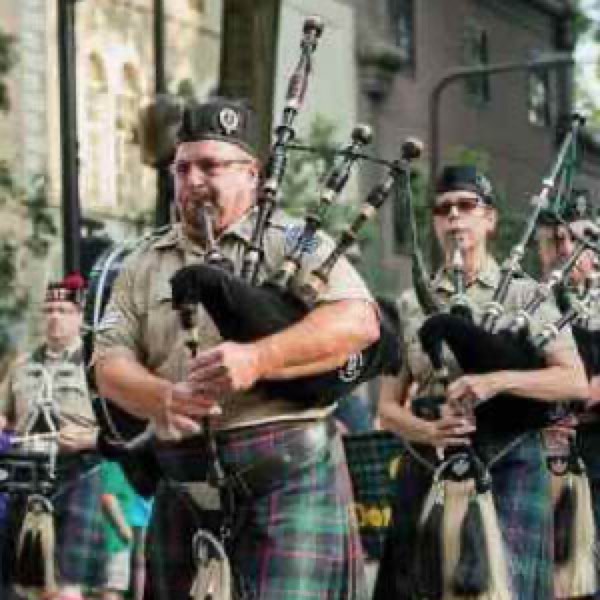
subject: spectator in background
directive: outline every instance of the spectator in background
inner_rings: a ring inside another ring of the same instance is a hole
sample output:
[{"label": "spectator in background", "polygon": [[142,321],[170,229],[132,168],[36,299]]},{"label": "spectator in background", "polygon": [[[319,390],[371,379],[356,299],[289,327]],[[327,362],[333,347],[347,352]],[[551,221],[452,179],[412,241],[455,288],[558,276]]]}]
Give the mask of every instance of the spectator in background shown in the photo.
[{"label": "spectator in background", "polygon": [[121,600],[127,596],[129,591],[134,600],[142,600],[145,581],[145,561],[144,556],[145,534],[151,511],[151,502],[139,496],[131,486],[118,463],[106,460],[102,467],[102,506],[105,517],[104,523],[107,559],[105,573],[105,582],[101,600]]}]

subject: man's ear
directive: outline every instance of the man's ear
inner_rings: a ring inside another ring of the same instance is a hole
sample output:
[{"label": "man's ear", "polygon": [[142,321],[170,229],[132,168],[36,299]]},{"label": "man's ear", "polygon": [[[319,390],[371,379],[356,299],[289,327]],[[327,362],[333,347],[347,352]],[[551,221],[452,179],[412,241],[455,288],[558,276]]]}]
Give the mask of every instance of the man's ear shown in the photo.
[{"label": "man's ear", "polygon": [[487,211],[487,216],[490,226],[490,233],[494,233],[496,231],[498,223],[498,213],[496,209],[494,208],[489,208]]}]

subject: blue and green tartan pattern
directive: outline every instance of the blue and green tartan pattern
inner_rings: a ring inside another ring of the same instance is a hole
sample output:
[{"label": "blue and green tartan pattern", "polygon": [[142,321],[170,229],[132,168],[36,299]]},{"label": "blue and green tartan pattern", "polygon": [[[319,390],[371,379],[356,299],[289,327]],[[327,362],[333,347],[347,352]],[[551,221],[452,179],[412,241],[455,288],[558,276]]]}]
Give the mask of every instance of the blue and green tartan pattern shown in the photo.
[{"label": "blue and green tartan pattern", "polygon": [[97,587],[104,583],[104,565],[106,557],[104,550],[103,525],[103,517],[101,505],[101,473],[97,466],[85,471],[76,467],[60,475],[60,484],[54,501],[58,576],[60,582],[78,584],[84,587]]},{"label": "blue and green tartan pattern", "polygon": [[354,493],[354,506],[364,549],[369,558],[377,560],[381,558],[387,530],[391,522],[392,506],[396,490],[395,480],[402,461],[405,459],[405,450],[399,438],[392,433],[381,431],[374,431],[365,433],[345,435],[343,440]]},{"label": "blue and green tartan pattern", "polygon": [[[292,466],[287,476],[274,484],[267,493],[246,501],[238,500],[236,514],[243,517],[239,531],[231,546],[231,559],[237,580],[248,593],[248,598],[263,600],[366,600],[366,593],[362,552],[356,520],[350,508],[352,493],[341,440],[337,434],[331,439],[316,447],[314,459],[306,464]],[[188,497],[174,490],[172,483],[162,485],[157,496],[149,536],[149,593],[153,600],[170,600],[187,597],[195,574],[192,552],[192,538],[200,523],[199,513],[195,512]],[[283,449],[300,431],[297,425],[270,425],[231,433],[220,444],[220,453],[226,470],[242,469]],[[191,448],[186,460],[202,460]]]}]

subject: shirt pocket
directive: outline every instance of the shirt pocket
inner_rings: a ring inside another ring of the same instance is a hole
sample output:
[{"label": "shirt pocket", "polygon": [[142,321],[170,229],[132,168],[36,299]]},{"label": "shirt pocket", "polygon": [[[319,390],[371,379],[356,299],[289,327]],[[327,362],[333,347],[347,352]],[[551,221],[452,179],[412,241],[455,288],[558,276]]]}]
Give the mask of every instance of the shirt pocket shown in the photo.
[{"label": "shirt pocket", "polygon": [[44,368],[40,365],[28,365],[17,377],[13,385],[13,391],[17,399],[22,404],[24,401],[26,404],[40,401],[51,391],[48,389],[49,379]]},{"label": "shirt pocket", "polygon": [[72,415],[91,416],[91,407],[86,382],[79,366],[75,365],[64,365],[57,368],[54,375],[54,397],[58,403],[60,412]]}]

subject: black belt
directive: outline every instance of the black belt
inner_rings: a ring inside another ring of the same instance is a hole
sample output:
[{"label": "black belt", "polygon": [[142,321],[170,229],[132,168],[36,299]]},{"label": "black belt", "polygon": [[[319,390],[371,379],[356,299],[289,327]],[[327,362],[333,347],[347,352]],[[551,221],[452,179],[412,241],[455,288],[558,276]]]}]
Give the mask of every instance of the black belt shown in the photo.
[{"label": "black belt", "polygon": [[[254,497],[263,495],[285,482],[289,475],[313,463],[317,457],[320,449],[326,447],[337,431],[333,418],[320,421],[302,424],[281,425],[283,431],[294,431],[294,439],[288,443],[278,444],[272,454],[242,468],[234,469],[225,463],[226,483],[241,497]],[[207,481],[207,475],[209,455],[206,450],[206,443],[203,438],[196,436],[174,446],[161,445],[158,450],[159,461],[165,474],[169,479],[182,483],[190,483]],[[238,431],[217,433],[217,446],[235,436]],[[190,453],[195,454],[199,460],[190,460]],[[257,432],[260,436],[261,427],[257,426]]]}]

